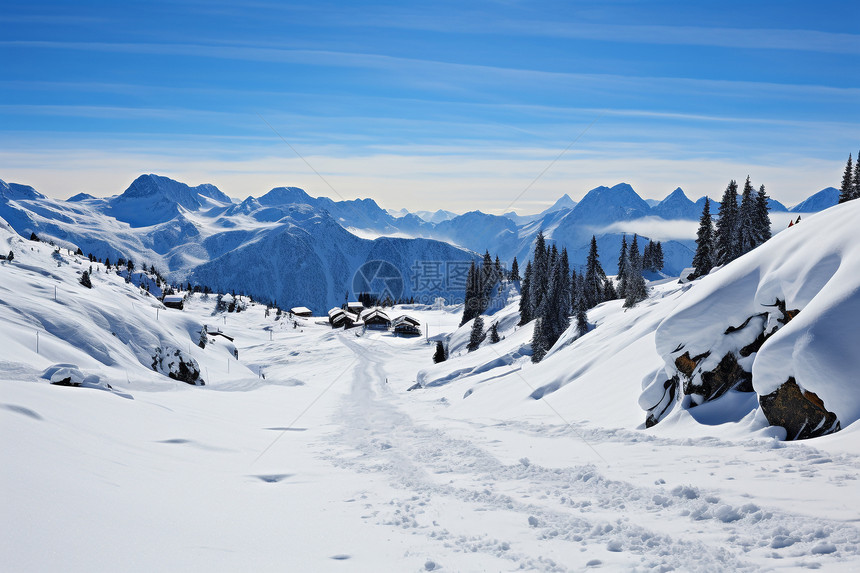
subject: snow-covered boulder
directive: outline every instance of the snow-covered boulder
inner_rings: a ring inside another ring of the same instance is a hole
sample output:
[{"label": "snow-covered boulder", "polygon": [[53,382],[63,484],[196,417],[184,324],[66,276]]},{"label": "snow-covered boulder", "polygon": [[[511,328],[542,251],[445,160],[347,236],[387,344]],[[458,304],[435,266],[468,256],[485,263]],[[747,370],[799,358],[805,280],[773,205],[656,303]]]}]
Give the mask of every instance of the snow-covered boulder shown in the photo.
[{"label": "snow-covered boulder", "polygon": [[52,385],[90,388],[106,390],[111,390],[111,385],[101,381],[99,376],[94,374],[86,375],[74,364],[62,363],[53,365],[43,371],[42,378],[49,380]]},{"label": "snow-covered boulder", "polygon": [[164,347],[157,347],[153,358],[152,369],[172,379],[188,383],[194,385],[205,385],[204,381],[200,376],[200,367],[194,358],[189,356],[180,349],[166,344]]},{"label": "snow-covered boulder", "polygon": [[656,346],[666,365],[647,380],[639,404],[647,413],[646,425],[654,425],[677,408],[689,408],[719,398],[730,389],[756,391],[762,412],[770,424],[784,427],[789,440],[828,434],[860,419],[860,353],[856,353],[857,325],[860,320],[860,248],[855,231],[860,220],[860,200],[839,205],[808,218],[748,254],[697,281],[656,331]]}]

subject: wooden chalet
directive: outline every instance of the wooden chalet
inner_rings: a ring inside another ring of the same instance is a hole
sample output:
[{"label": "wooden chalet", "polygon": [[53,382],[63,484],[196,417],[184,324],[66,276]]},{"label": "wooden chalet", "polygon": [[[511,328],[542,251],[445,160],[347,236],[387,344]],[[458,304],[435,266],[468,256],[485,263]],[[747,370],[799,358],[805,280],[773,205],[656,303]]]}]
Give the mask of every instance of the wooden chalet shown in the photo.
[{"label": "wooden chalet", "polygon": [[334,328],[351,328],[364,324],[359,320],[359,315],[344,310],[340,308],[333,308],[328,313],[330,325]]},{"label": "wooden chalet", "polygon": [[346,307],[347,311],[354,314],[359,315],[364,311],[364,305],[360,302],[347,302]]},{"label": "wooden chalet", "polygon": [[416,319],[407,315],[403,315],[393,320],[392,324],[395,334],[405,336],[421,336],[420,322]]},{"label": "wooden chalet", "polygon": [[391,319],[380,309],[373,309],[367,311],[360,316],[361,320],[363,321],[367,328],[377,330],[388,330],[391,326]]},{"label": "wooden chalet", "polygon": [[210,336],[219,336],[231,342],[235,341],[234,340],[234,336],[230,336],[225,333],[217,326],[213,326],[207,325],[207,334]]},{"label": "wooden chalet", "polygon": [[340,308],[336,307],[329,310],[328,313],[329,322],[334,326],[335,321],[342,320],[346,312]]},{"label": "wooden chalet", "polygon": [[184,301],[182,295],[167,295],[163,297],[162,302],[166,307],[171,308],[182,310],[184,309]]},{"label": "wooden chalet", "polygon": [[312,311],[306,307],[299,306],[297,307],[293,307],[290,311],[293,316],[304,317],[312,317]]}]

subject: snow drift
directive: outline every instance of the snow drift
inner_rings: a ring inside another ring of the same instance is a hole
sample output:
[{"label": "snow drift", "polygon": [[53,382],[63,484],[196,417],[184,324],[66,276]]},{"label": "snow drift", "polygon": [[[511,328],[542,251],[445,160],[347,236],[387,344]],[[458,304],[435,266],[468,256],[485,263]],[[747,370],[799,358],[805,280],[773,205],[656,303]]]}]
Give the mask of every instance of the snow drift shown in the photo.
[{"label": "snow drift", "polygon": [[785,427],[789,438],[811,437],[836,431],[860,418],[860,397],[857,374],[860,369],[857,328],[860,317],[860,248],[855,234],[860,215],[860,202],[849,202],[810,217],[746,255],[694,283],[673,312],[659,325],[655,337],[657,349],[666,365],[648,380],[639,402],[648,412],[648,425],[654,425],[677,408],[690,408],[718,398],[731,389],[756,393],[768,423]]}]

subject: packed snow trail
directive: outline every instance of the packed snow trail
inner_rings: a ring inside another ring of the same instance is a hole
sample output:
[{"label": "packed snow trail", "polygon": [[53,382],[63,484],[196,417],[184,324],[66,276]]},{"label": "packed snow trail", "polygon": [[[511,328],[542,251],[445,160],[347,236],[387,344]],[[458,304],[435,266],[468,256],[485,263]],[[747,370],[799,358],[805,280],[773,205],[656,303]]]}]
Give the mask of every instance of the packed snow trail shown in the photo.
[{"label": "packed snow trail", "polygon": [[753,570],[759,568],[745,555],[751,551],[773,554],[774,559],[838,551],[832,541],[841,540],[841,549],[856,553],[860,537],[856,528],[831,521],[782,514],[748,503],[738,506],[724,503],[716,496],[695,487],[644,487],[607,478],[604,469],[589,465],[547,469],[524,460],[508,466],[471,441],[451,437],[447,432],[417,424],[397,406],[398,397],[385,382],[386,345],[371,340],[342,337],[341,341],[357,355],[352,388],[343,401],[340,422],[344,428],[334,438],[352,450],[333,454],[332,459],[340,468],[385,475],[402,495],[386,500],[371,491],[364,492],[367,512],[364,517],[381,525],[409,530],[437,547],[442,557],[429,557],[434,564],[445,565],[445,553],[482,554],[489,568],[504,567],[558,571],[602,564],[640,569],[712,569]]}]

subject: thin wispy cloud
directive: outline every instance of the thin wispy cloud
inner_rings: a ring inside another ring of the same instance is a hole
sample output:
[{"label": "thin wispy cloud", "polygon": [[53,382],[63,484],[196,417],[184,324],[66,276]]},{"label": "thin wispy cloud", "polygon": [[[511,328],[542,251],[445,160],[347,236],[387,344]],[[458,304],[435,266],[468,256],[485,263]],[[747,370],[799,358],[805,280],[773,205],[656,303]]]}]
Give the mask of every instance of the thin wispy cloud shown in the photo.
[{"label": "thin wispy cloud", "polygon": [[338,18],[338,24],[346,26],[365,26],[381,28],[394,28],[480,35],[497,34],[576,39],[635,44],[706,46],[740,49],[804,51],[856,55],[860,54],[860,34],[838,33],[806,29],[749,28],[709,26],[607,24],[584,20],[571,20],[563,22],[548,20],[517,20],[494,18],[484,19],[479,27],[468,21],[436,18],[426,13],[416,14],[402,13],[393,17],[368,17],[363,14],[355,14],[348,18]]},{"label": "thin wispy cloud", "polygon": [[175,56],[188,56],[232,60],[302,64],[342,68],[368,68],[402,72],[405,76],[425,77],[425,73],[436,73],[440,77],[446,77],[448,81],[436,82],[436,87],[457,90],[462,86],[452,80],[469,84],[491,84],[516,80],[524,81],[555,82],[561,87],[592,87],[605,90],[685,90],[691,93],[704,93],[718,88],[730,97],[748,98],[766,95],[782,98],[798,97],[811,95],[836,98],[846,101],[860,96],[860,87],[835,87],[826,85],[664,76],[645,76],[596,73],[574,73],[535,69],[462,63],[359,52],[330,51],[237,45],[215,45],[160,43],[119,43],[0,40],[0,46]]},{"label": "thin wispy cloud", "polygon": [[257,3],[252,9],[229,2],[154,3],[143,9],[82,3],[74,9],[80,20],[38,18],[51,12],[39,4],[11,7],[2,17],[16,19],[0,42],[3,102],[0,106],[0,178],[29,182],[58,197],[85,190],[99,194],[115,193],[139,172],[160,171],[191,182],[211,181],[240,196],[285,184],[304,186],[313,194],[324,194],[304,165],[289,157],[262,117],[347,196],[372,196],[391,207],[501,210],[597,115],[602,119],[513,208],[526,212],[569,192],[575,199],[592,187],[627,180],[643,195],[659,199],[679,185],[691,196],[719,194],[728,179],[750,175],[787,204],[834,183],[848,154],[858,146],[860,88],[846,71],[857,49],[857,35],[824,9],[782,10],[777,14],[747,3],[719,7],[630,3],[482,3],[387,7],[356,6],[336,0],[324,6]]}]

